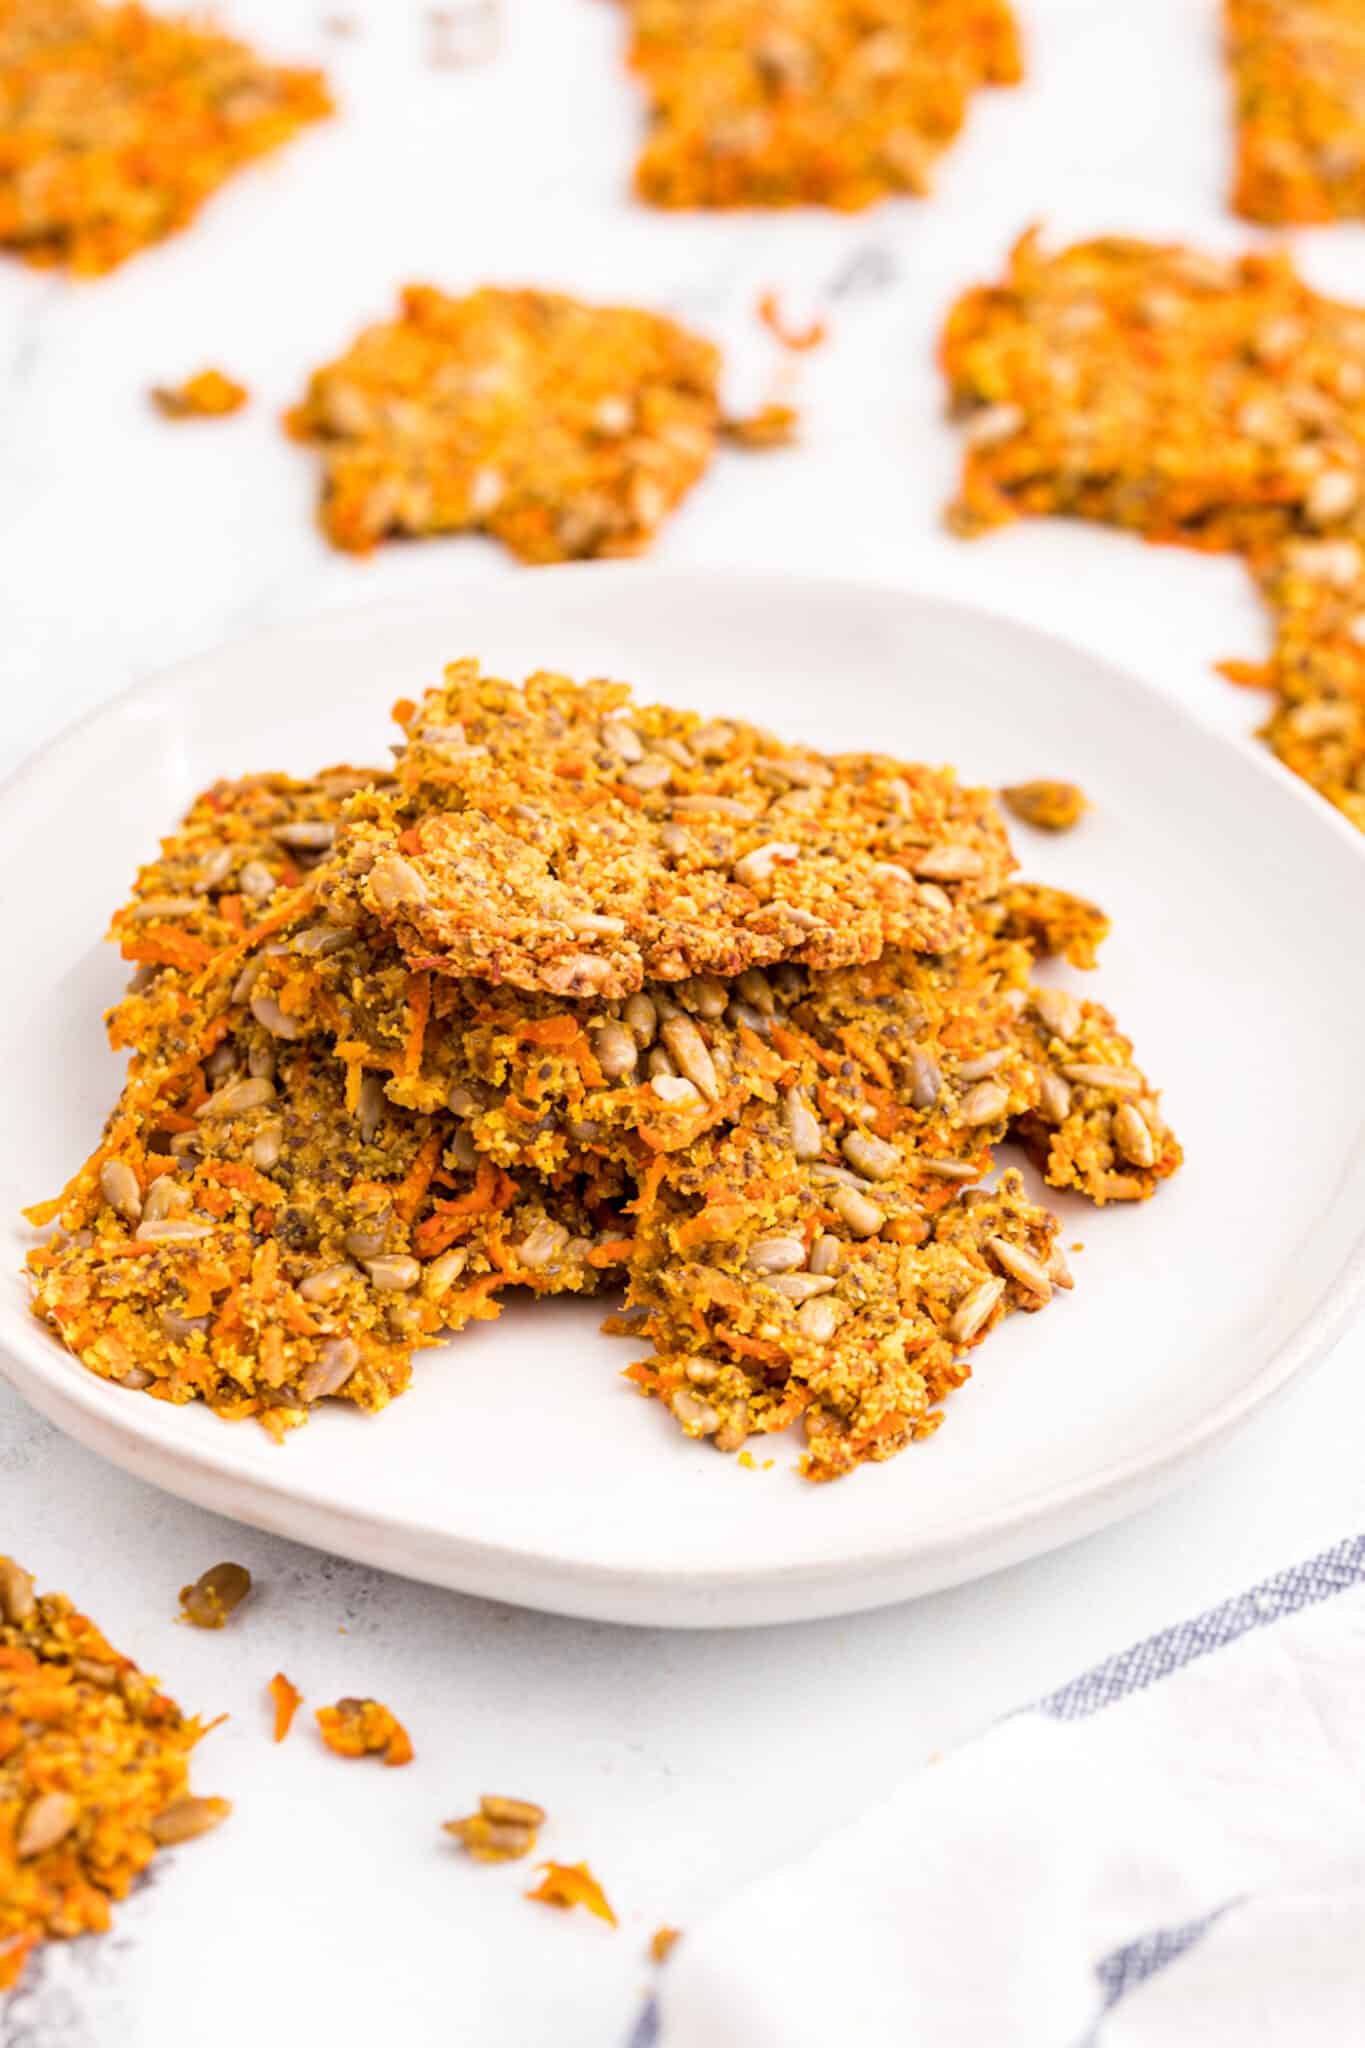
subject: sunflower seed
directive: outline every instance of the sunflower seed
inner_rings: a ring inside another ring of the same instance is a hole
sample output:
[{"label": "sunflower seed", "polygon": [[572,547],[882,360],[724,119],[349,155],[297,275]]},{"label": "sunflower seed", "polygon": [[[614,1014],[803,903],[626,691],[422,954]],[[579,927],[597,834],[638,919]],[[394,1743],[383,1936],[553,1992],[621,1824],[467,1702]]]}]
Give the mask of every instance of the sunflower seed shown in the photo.
[{"label": "sunflower seed", "polygon": [[737,800],[718,795],[697,795],[681,795],[673,799],[672,808],[675,812],[691,815],[711,814],[742,822],[753,822],[758,814],[754,808]]},{"label": "sunflower seed", "polygon": [[765,973],[760,968],[749,968],[739,976],[736,986],[740,996],[746,1003],[766,1017],[775,1014],[776,1002],[771,985]]},{"label": "sunflower seed", "polygon": [[264,1107],[275,1099],[276,1091],[272,1080],[264,1075],[233,1080],[211,1095],[195,1112],[196,1117],[201,1119],[218,1116],[244,1114]]},{"label": "sunflower seed", "polygon": [[841,1142],[841,1152],[856,1172],[873,1182],[883,1181],[893,1176],[900,1168],[900,1155],[896,1147],[866,1132],[855,1130],[845,1135]]},{"label": "sunflower seed", "polygon": [[1025,423],[1024,411],[1017,405],[1002,402],[984,406],[972,414],[965,425],[965,440],[969,446],[980,449],[993,446],[1015,435]]},{"label": "sunflower seed", "polygon": [[609,1021],[596,1031],[592,1039],[593,1051],[604,1076],[609,1080],[617,1080],[634,1071],[639,1061],[639,1048],[632,1033],[621,1023]]},{"label": "sunflower seed", "polygon": [[1074,1280],[1061,1247],[1057,1245],[1053,1249],[1048,1262],[1047,1271],[1053,1286],[1065,1290],[1071,1290],[1074,1286]]},{"label": "sunflower seed", "polygon": [[636,763],[643,759],[644,753],[643,743],[635,729],[622,719],[606,720],[601,729],[602,745],[628,763]]},{"label": "sunflower seed", "polygon": [[1124,1095],[1140,1095],[1144,1085],[1142,1077],[1132,1069],[1091,1063],[1064,1064],[1060,1070],[1066,1078],[1077,1085],[1091,1087]]},{"label": "sunflower seed", "polygon": [[477,1172],[478,1164],[478,1154],[471,1134],[467,1128],[460,1128],[455,1134],[448,1149],[448,1159],[464,1172],[472,1174]]},{"label": "sunflower seed", "polygon": [[580,935],[615,937],[623,936],[627,929],[626,921],[616,916],[598,913],[585,912],[569,914],[565,920],[571,930]]},{"label": "sunflower seed", "polygon": [[687,1008],[707,1021],[714,1021],[723,1015],[729,999],[727,988],[720,982],[710,976],[695,976],[681,984],[679,993]]},{"label": "sunflower seed", "polygon": [[832,1291],[838,1283],[833,1276],[817,1275],[806,1272],[789,1272],[776,1275],[771,1281],[772,1287],[788,1299],[799,1304],[809,1299]]},{"label": "sunflower seed", "polygon": [[677,1106],[699,1102],[701,1097],[691,1081],[675,1075],[656,1074],[649,1085],[659,1100],[670,1106]]},{"label": "sunflower seed", "polygon": [[978,1178],[979,1168],[969,1162],[951,1159],[920,1156],[913,1161],[917,1170],[938,1179],[951,1182],[967,1182]]},{"label": "sunflower seed", "polygon": [[727,1006],[725,1014],[726,1021],[736,1029],[744,1026],[763,1039],[770,1035],[771,1019],[742,1000],[732,1000]]},{"label": "sunflower seed", "polygon": [[193,886],[197,893],[209,893],[218,888],[227,878],[232,868],[234,853],[232,847],[224,846],[214,850],[202,864]]},{"label": "sunflower seed", "polygon": [[345,1250],[354,1258],[362,1263],[381,1254],[387,1237],[388,1219],[387,1214],[375,1220],[369,1227],[353,1227],[344,1234],[342,1242]]},{"label": "sunflower seed", "polygon": [[942,1086],[942,1075],[937,1063],[927,1054],[917,1048],[910,1054],[909,1063],[911,1081],[910,1096],[911,1106],[918,1110],[925,1111],[935,1106]]},{"label": "sunflower seed", "polygon": [[696,1435],[713,1435],[719,1428],[721,1419],[717,1411],[709,1404],[700,1400],[685,1389],[678,1389],[672,1395],[670,1405],[672,1412],[688,1433]]},{"label": "sunflower seed", "polygon": [[172,1217],[163,1220],[143,1221],[138,1227],[138,1239],[150,1242],[188,1242],[200,1240],[211,1234],[211,1227],[203,1224],[197,1224],[181,1218]]},{"label": "sunflower seed", "polygon": [[279,843],[296,850],[311,851],[321,851],[331,847],[335,839],[335,825],[319,820],[299,820],[274,828],[272,835]]},{"label": "sunflower seed", "polygon": [[167,1846],[193,1839],[217,1827],[227,1816],[231,1809],[227,1800],[198,1798],[190,1796],[175,1802],[147,1821],[148,1830],[160,1846]]},{"label": "sunflower seed", "polygon": [[1345,469],[1326,469],[1313,480],[1304,498],[1304,512],[1310,524],[1321,527],[1330,525],[1350,512],[1358,502],[1359,492],[1356,480]]},{"label": "sunflower seed", "polygon": [[958,1064],[955,1071],[957,1081],[970,1083],[984,1079],[995,1072],[1010,1057],[1011,1047],[1003,1046]]},{"label": "sunflower seed", "polygon": [[1039,1108],[1048,1121],[1058,1124],[1062,1123],[1070,1113],[1072,1099],[1070,1085],[1050,1069],[1035,1069],[1039,1092]]},{"label": "sunflower seed", "polygon": [[1031,990],[1029,1000],[1044,1029],[1052,1036],[1069,1041],[1077,1035],[1083,1023],[1083,1010],[1079,999],[1069,991],[1057,988],[1039,987]]},{"label": "sunflower seed", "polygon": [[108,1204],[126,1223],[137,1224],[142,1212],[142,1196],[137,1176],[126,1161],[112,1158],[105,1161],[100,1169],[99,1182],[101,1193]]},{"label": "sunflower seed", "polygon": [[796,1329],[803,1338],[814,1343],[826,1343],[833,1337],[838,1324],[838,1311],[834,1304],[824,1299],[811,1299],[801,1306],[795,1318]]},{"label": "sunflower seed", "polygon": [[274,894],[277,885],[275,874],[262,860],[254,859],[244,864],[237,878],[239,891],[254,901],[260,902]]},{"label": "sunflower seed", "polygon": [[158,1175],[147,1192],[143,1206],[143,1220],[149,1222],[160,1221],[174,1215],[185,1216],[191,1203],[190,1191],[176,1182],[172,1172]]},{"label": "sunflower seed", "polygon": [[520,1245],[514,1248],[521,1264],[531,1270],[537,1270],[550,1264],[569,1242],[570,1233],[564,1226],[549,1219],[542,1219],[532,1229]]},{"label": "sunflower seed", "polygon": [[391,910],[406,905],[420,906],[428,901],[428,890],[422,875],[410,862],[395,854],[381,855],[371,868],[368,879],[369,890],[380,910]]},{"label": "sunflower seed", "polygon": [[276,1056],[273,1046],[256,1044],[249,1049],[247,1062],[249,1074],[255,1077],[265,1077],[273,1079],[276,1071]]},{"label": "sunflower seed", "polygon": [[842,1246],[838,1237],[830,1233],[823,1233],[813,1244],[808,1264],[811,1272],[818,1277],[832,1274],[838,1266],[842,1253]]},{"label": "sunflower seed", "polygon": [[0,1616],[12,1624],[19,1625],[29,1619],[36,1607],[35,1584],[33,1577],[11,1559],[0,1559]]},{"label": "sunflower seed", "polygon": [[1040,1261],[1024,1248],[999,1235],[994,1235],[987,1240],[987,1248],[1008,1275],[1046,1300],[1050,1298],[1052,1289],[1047,1269]]},{"label": "sunflower seed", "polygon": [[201,907],[195,896],[159,896],[143,899],[132,907],[127,914],[129,922],[138,923],[197,913]]},{"label": "sunflower seed", "polygon": [[366,1073],[361,1081],[355,1115],[362,1141],[369,1144],[375,1136],[383,1113],[385,1101],[383,1086],[378,1076],[372,1073]]},{"label": "sunflower seed", "polygon": [[799,857],[800,849],[795,842],[769,841],[750,851],[735,862],[732,870],[735,880],[745,887],[754,888],[769,880],[776,864],[794,861]]},{"label": "sunflower seed", "polygon": [[19,1824],[14,1844],[16,1857],[20,1860],[29,1860],[54,1847],[68,1835],[78,1818],[79,1806],[74,1798],[64,1792],[50,1791],[39,1795],[28,1805]]},{"label": "sunflower seed", "polygon": [[992,1277],[980,1282],[970,1291],[956,1310],[946,1327],[945,1334],[949,1342],[956,1344],[970,1343],[979,1333],[1005,1292],[1006,1284],[1004,1278]]},{"label": "sunflower seed", "polygon": [[297,1378],[296,1389],[299,1400],[305,1405],[338,1393],[351,1377],[360,1361],[359,1347],[352,1338],[336,1337],[324,1341],[316,1358]]},{"label": "sunflower seed", "polygon": [[169,1309],[162,1309],[159,1319],[162,1327],[166,1334],[174,1340],[184,1340],[199,1332],[207,1331],[211,1325],[211,1318],[207,1316],[189,1318]]},{"label": "sunflower seed", "polygon": [[1009,1093],[1000,1083],[993,1080],[987,1080],[979,1083],[969,1090],[958,1107],[962,1121],[969,1126],[975,1127],[992,1122],[1002,1115],[1008,1107]]},{"label": "sunflower seed", "polygon": [[928,848],[909,856],[909,864],[916,879],[933,881],[955,881],[979,878],[985,870],[985,858],[977,849],[950,842]]},{"label": "sunflower seed", "polygon": [[431,1297],[436,1298],[445,1293],[461,1276],[467,1264],[468,1258],[468,1248],[457,1246],[443,1253],[425,1267],[422,1283],[423,1292]]},{"label": "sunflower seed", "polygon": [[1130,1103],[1124,1102],[1114,1112],[1112,1118],[1112,1131],[1115,1144],[1122,1157],[1139,1168],[1152,1168],[1156,1159],[1156,1148],[1151,1130],[1139,1111]]},{"label": "sunflower seed", "polygon": [[674,771],[674,764],[657,754],[646,756],[628,766],[620,779],[637,792],[646,793],[663,788],[671,782]]},{"label": "sunflower seed", "polygon": [[785,1091],[783,1098],[784,1115],[790,1140],[796,1159],[804,1161],[820,1158],[824,1142],[822,1128],[801,1089],[792,1087]]},{"label": "sunflower seed", "polygon": [[268,1172],[278,1164],[282,1152],[284,1132],[282,1122],[272,1119],[262,1125],[253,1141],[252,1150],[253,1165],[260,1171]]},{"label": "sunflower seed", "polygon": [[800,1237],[780,1235],[756,1241],[750,1248],[746,1263],[751,1272],[765,1275],[790,1273],[806,1263],[806,1248]]},{"label": "sunflower seed", "polygon": [[298,1291],[302,1299],[312,1303],[323,1302],[333,1297],[351,1276],[353,1270],[348,1264],[338,1263],[315,1271],[299,1282]]},{"label": "sunflower seed", "polygon": [[663,1024],[661,1036],[681,1072],[709,1102],[715,1102],[720,1096],[720,1085],[710,1052],[696,1025],[686,1015],[680,1014]]},{"label": "sunflower seed", "polygon": [[656,1007],[648,994],[640,992],[630,996],[625,1003],[622,1014],[625,1023],[642,1049],[650,1046],[656,1034],[658,1022]]},{"label": "sunflower seed", "polygon": [[875,1235],[885,1225],[886,1217],[882,1209],[857,1190],[836,1184],[832,1189],[829,1198],[830,1206],[855,1236],[861,1238]]},{"label": "sunflower seed", "polygon": [[685,1368],[687,1378],[695,1385],[704,1386],[714,1385],[721,1377],[722,1367],[718,1362],[707,1358],[697,1357],[689,1361]]},{"label": "sunflower seed", "polygon": [[292,951],[308,957],[328,956],[355,944],[357,936],[350,932],[319,924],[303,928],[292,940]]},{"label": "sunflower seed", "polygon": [[416,1259],[406,1254],[388,1254],[365,1260],[365,1271],[373,1286],[381,1292],[407,1292],[418,1284],[421,1277],[421,1267]]},{"label": "sunflower seed", "polygon": [[253,1017],[273,1036],[288,1040],[297,1039],[302,1029],[301,1019],[284,1011],[276,1000],[267,994],[262,993],[251,996],[249,1006]]}]

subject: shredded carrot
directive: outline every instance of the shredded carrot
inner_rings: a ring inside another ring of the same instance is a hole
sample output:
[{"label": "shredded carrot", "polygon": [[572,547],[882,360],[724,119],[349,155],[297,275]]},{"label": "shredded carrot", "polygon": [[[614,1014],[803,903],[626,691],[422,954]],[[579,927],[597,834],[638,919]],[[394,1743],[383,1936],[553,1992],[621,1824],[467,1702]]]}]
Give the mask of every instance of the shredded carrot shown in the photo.
[{"label": "shredded carrot", "polygon": [[872,1074],[881,1086],[888,1090],[894,1090],[894,1076],[882,1055],[862,1031],[851,1025],[840,1027],[839,1036],[853,1058]]},{"label": "shredded carrot", "polygon": [[282,1672],[277,1672],[270,1681],[267,1689],[274,1703],[274,1725],[273,1738],[276,1743],[282,1743],[289,1734],[298,1707],[302,1704],[303,1696]]},{"label": "shredded carrot", "polygon": [[773,1025],[771,1033],[772,1042],[788,1061],[795,1063],[803,1056],[810,1058],[831,1073],[837,1073],[840,1065],[839,1055],[822,1046],[795,1027],[788,1025]]},{"label": "shredded carrot", "polygon": [[391,707],[390,715],[393,721],[406,729],[416,714],[418,707],[413,700],[405,696],[400,696]]},{"label": "shredded carrot", "polygon": [[605,1241],[588,1252],[587,1263],[599,1269],[626,1262],[634,1253],[637,1241],[630,1236]]},{"label": "shredded carrot", "polygon": [[728,1348],[739,1356],[752,1358],[763,1361],[770,1361],[782,1357],[781,1347],[772,1341],[752,1338],[739,1332],[727,1329],[719,1329],[714,1333]]},{"label": "shredded carrot", "polygon": [[827,323],[822,319],[815,319],[802,329],[792,329],[784,323],[777,292],[771,290],[762,294],[758,303],[758,317],[784,348],[794,352],[804,352],[819,346],[827,337]]},{"label": "shredded carrot", "polygon": [[151,965],[168,965],[191,973],[206,966],[214,959],[213,950],[201,939],[176,927],[162,923],[150,923],[140,927],[136,938],[124,940],[121,946],[123,957],[129,961]]},{"label": "shredded carrot", "polygon": [[395,1213],[402,1222],[410,1224],[429,1188],[433,1174],[440,1161],[443,1145],[442,1132],[436,1128],[424,1140],[407,1174],[397,1188],[394,1198]]},{"label": "shredded carrot", "polygon": [[570,1013],[557,1013],[551,1016],[521,1024],[517,1029],[517,1037],[526,1042],[546,1047],[569,1047],[581,1034],[581,1025]]}]

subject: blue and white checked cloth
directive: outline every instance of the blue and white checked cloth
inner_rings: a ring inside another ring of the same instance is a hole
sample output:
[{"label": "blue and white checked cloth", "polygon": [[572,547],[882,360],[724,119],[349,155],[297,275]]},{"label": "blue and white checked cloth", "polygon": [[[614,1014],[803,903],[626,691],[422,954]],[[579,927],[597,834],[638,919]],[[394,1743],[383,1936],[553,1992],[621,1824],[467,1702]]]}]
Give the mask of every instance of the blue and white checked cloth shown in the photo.
[{"label": "blue and white checked cloth", "polygon": [[[756,1883],[678,1944],[634,2048],[1349,2048],[1365,2043],[1365,1536],[1355,1538],[1117,1656],[900,1786],[804,1859]],[[861,1804],[876,1794],[848,1758],[847,1800]]]}]

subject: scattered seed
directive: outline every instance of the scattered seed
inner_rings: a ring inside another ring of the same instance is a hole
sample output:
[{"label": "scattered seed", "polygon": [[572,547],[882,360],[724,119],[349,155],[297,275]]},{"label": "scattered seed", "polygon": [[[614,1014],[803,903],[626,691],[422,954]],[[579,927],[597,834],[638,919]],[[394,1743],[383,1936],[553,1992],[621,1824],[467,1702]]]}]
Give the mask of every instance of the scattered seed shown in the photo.
[{"label": "scattered seed", "polygon": [[397,854],[386,853],[375,862],[368,876],[369,890],[381,911],[396,909],[406,905],[419,906],[428,902],[428,890],[422,875],[412,864]]},{"label": "scattered seed", "polygon": [[798,1304],[833,1290],[837,1283],[834,1277],[826,1275],[817,1275],[806,1272],[786,1272],[776,1275],[771,1281],[772,1287],[793,1302]]},{"label": "scattered seed", "polygon": [[1029,1000],[1044,1029],[1052,1036],[1067,1041],[1074,1039],[1081,1029],[1084,1019],[1081,1001],[1069,991],[1058,988],[1036,987],[1030,991]]},{"label": "scattered seed", "polygon": [[211,1095],[195,1112],[196,1117],[203,1119],[219,1116],[245,1114],[263,1107],[274,1100],[276,1092],[273,1080],[264,1076],[252,1076],[231,1081]]},{"label": "scattered seed", "polygon": [[563,1250],[569,1241],[570,1233],[564,1226],[549,1219],[541,1219],[515,1250],[520,1263],[531,1270],[537,1270],[550,1264]]},{"label": "scattered seed", "polygon": [[183,1618],[197,1628],[211,1630],[221,1629],[250,1593],[252,1581],[250,1572],[240,1564],[225,1561],[207,1570],[192,1584],[182,1587],[179,1596]]},{"label": "scattered seed", "polygon": [[965,1183],[978,1178],[980,1169],[972,1162],[918,1155],[913,1163],[918,1171],[944,1181]]},{"label": "scattered seed", "polygon": [[824,1299],[811,1299],[801,1306],[795,1318],[796,1328],[802,1338],[814,1343],[827,1343],[833,1336],[838,1324],[838,1312],[834,1304]]},{"label": "scattered seed", "polygon": [[832,1233],[824,1233],[816,1239],[808,1262],[811,1273],[817,1276],[825,1276],[833,1273],[840,1262],[842,1251],[841,1241]]},{"label": "scattered seed", "polygon": [[0,1615],[10,1624],[19,1625],[31,1618],[36,1606],[35,1582],[32,1576],[11,1559],[0,1557]]},{"label": "scattered seed", "polygon": [[148,1822],[148,1830],[161,1847],[178,1844],[205,1834],[218,1826],[231,1812],[231,1803],[225,1799],[186,1797],[165,1808]]},{"label": "scattered seed", "polygon": [[376,1073],[366,1073],[361,1081],[355,1115],[362,1142],[369,1143],[374,1139],[383,1113],[385,1101],[383,1085]]},{"label": "scattered seed", "polygon": [[776,865],[793,861],[799,858],[800,846],[793,842],[771,841],[753,849],[735,862],[732,871],[736,880],[744,887],[755,888],[769,880]]},{"label": "scattered seed", "polygon": [[717,1102],[721,1091],[720,1085],[709,1049],[699,1030],[689,1017],[681,1013],[662,1024],[661,1035],[670,1054],[683,1074],[708,1102]]},{"label": "scattered seed", "polygon": [[433,1298],[440,1298],[461,1276],[468,1262],[468,1252],[466,1248],[457,1246],[440,1255],[426,1266],[423,1276],[423,1292]]},{"label": "scattered seed", "polygon": [[283,1124],[273,1119],[263,1125],[253,1140],[252,1156],[254,1167],[263,1172],[268,1172],[278,1164],[283,1146]]},{"label": "scattered seed", "polygon": [[298,1291],[302,1299],[312,1303],[322,1302],[330,1299],[346,1284],[354,1270],[348,1265],[339,1263],[320,1269],[309,1275],[299,1283]]},{"label": "scattered seed", "polygon": [[135,923],[162,920],[167,918],[197,914],[201,907],[195,896],[157,896],[143,899],[131,907],[127,914],[128,921]]},{"label": "scattered seed", "polygon": [[182,1218],[173,1217],[160,1220],[144,1221],[138,1225],[137,1233],[139,1240],[150,1242],[194,1242],[211,1235],[211,1226],[204,1224],[198,1224]]},{"label": "scattered seed", "polygon": [[656,1034],[658,1025],[658,1015],[655,1004],[647,993],[639,992],[627,998],[622,1014],[625,1022],[641,1050],[650,1046]]},{"label": "scattered seed", "polygon": [[273,895],[277,886],[276,877],[270,868],[261,860],[253,859],[244,864],[237,878],[239,891],[254,901],[263,901]]},{"label": "scattered seed", "polygon": [[652,1091],[659,1100],[672,1107],[697,1103],[702,1099],[698,1091],[691,1081],[679,1076],[666,1074],[655,1074],[650,1083]]},{"label": "scattered seed", "polygon": [[638,1063],[640,1049],[633,1034],[624,1024],[610,1021],[598,1028],[592,1038],[593,1052],[603,1073],[608,1080],[617,1080],[633,1072]]},{"label": "scattered seed", "polygon": [[925,1112],[934,1106],[941,1090],[942,1076],[937,1064],[930,1056],[916,1048],[910,1055],[909,1062],[911,1083],[910,1092],[911,1106]]},{"label": "scattered seed", "polygon": [[949,842],[930,847],[909,857],[909,864],[916,879],[934,881],[955,881],[979,878],[984,873],[985,865],[984,857],[977,849]]},{"label": "scattered seed", "polygon": [[298,1039],[302,1029],[302,1020],[284,1011],[278,1002],[267,993],[251,995],[249,1006],[252,1014],[261,1025],[274,1036],[287,1040]]},{"label": "scattered seed", "polygon": [[1051,1122],[1057,1124],[1063,1123],[1070,1113],[1072,1098],[1069,1084],[1049,1069],[1036,1069],[1036,1075],[1039,1091],[1039,1104],[1042,1114]]}]

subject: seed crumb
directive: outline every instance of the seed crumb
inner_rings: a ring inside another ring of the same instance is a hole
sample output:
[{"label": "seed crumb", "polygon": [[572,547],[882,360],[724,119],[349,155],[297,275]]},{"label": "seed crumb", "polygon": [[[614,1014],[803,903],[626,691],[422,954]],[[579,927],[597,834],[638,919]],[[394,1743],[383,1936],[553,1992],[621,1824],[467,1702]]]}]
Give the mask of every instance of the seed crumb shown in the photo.
[{"label": "seed crumb", "polygon": [[481,1795],[478,1813],[443,1823],[443,1828],[477,1861],[502,1862],[520,1859],[534,1850],[539,1830],[546,1818],[544,1809],[533,1802],[496,1795]]},{"label": "seed crumb", "polygon": [[653,1933],[649,1946],[649,1950],[652,1960],[658,1964],[663,1964],[680,1938],[681,1930],[668,1925],[662,1925]]},{"label": "seed crumb", "polygon": [[1072,830],[1090,807],[1083,792],[1077,785],[1063,781],[1042,779],[1002,788],[1000,794],[1008,809],[1024,823],[1036,829],[1052,833],[1062,833]]},{"label": "seed crumb", "polygon": [[413,1760],[414,1752],[406,1730],[387,1707],[375,1700],[348,1697],[337,1701],[335,1705],[316,1710],[316,1716],[323,1742],[334,1754],[351,1759],[382,1753],[384,1764],[390,1767],[406,1765]]},{"label": "seed crumb", "polygon": [[820,346],[828,337],[828,323],[821,317],[814,318],[804,327],[793,327],[784,320],[777,292],[771,290],[762,294],[758,302],[758,316],[763,325],[785,349],[799,354]]},{"label": "seed crumb", "polygon": [[182,1611],[180,1618],[197,1628],[211,1630],[221,1629],[246,1599],[252,1588],[251,1572],[239,1564],[225,1561],[208,1569],[195,1582],[182,1588],[179,1596]]},{"label": "seed crumb", "polygon": [[155,408],[166,418],[176,419],[223,417],[240,411],[248,404],[249,394],[247,388],[216,368],[208,368],[196,374],[178,386],[154,386],[150,395]]},{"label": "seed crumb", "polygon": [[545,1873],[539,1886],[525,1895],[529,1899],[566,1910],[580,1905],[615,1928],[618,1924],[617,1918],[602,1889],[585,1862],[572,1865],[547,1862],[540,1866]]}]

